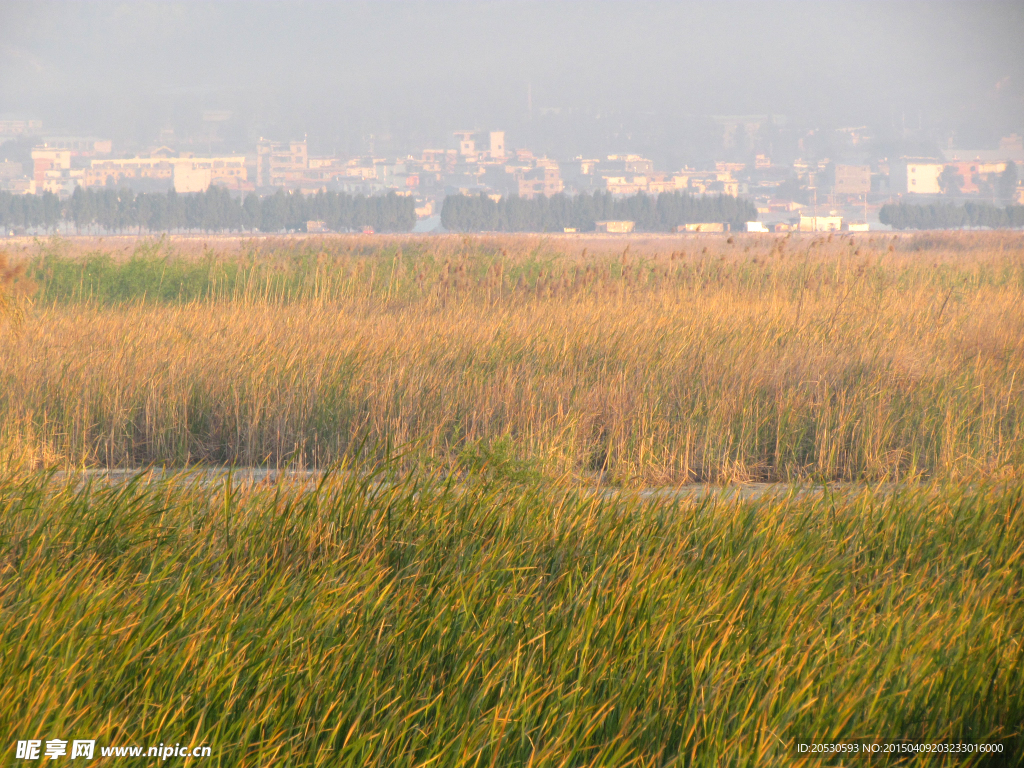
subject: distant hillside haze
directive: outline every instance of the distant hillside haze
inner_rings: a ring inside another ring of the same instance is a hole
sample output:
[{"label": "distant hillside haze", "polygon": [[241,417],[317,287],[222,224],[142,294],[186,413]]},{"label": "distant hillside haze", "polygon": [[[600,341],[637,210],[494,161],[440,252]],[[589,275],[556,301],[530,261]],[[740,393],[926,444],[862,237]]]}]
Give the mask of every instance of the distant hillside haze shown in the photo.
[{"label": "distant hillside haze", "polygon": [[313,147],[351,153],[449,145],[453,129],[505,129],[511,143],[560,156],[607,151],[640,151],[658,157],[701,144],[701,124],[693,115],[776,114],[829,125],[869,124],[903,131],[935,125],[954,132],[965,143],[992,142],[1024,123],[1024,58],[1019,54],[1024,24],[1024,4],[1000,2],[529,2],[209,2],[7,2],[0,5],[0,112],[41,118],[48,131],[109,136],[122,143],[151,144],[168,127],[180,135],[208,135],[244,147],[262,135],[286,139],[307,135]]}]

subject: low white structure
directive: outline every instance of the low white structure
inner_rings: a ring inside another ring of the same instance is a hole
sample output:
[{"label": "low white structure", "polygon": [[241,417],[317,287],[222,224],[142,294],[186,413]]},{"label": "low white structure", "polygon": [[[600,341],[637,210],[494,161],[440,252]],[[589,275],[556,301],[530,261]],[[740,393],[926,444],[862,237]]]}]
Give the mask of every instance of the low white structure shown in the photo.
[{"label": "low white structure", "polygon": [[770,231],[763,222],[757,221],[748,221],[746,224],[746,232],[767,233]]},{"label": "low white structure", "polygon": [[630,233],[634,231],[635,226],[635,222],[631,221],[599,221],[595,222],[596,232],[614,233]]},{"label": "low white structure", "polygon": [[822,216],[804,215],[802,214],[799,219],[798,230],[801,232],[828,232],[841,230],[843,222],[841,216],[835,215]]},{"label": "low white structure", "polygon": [[694,222],[677,226],[677,232],[717,233],[722,233],[730,231],[730,226],[728,222]]}]

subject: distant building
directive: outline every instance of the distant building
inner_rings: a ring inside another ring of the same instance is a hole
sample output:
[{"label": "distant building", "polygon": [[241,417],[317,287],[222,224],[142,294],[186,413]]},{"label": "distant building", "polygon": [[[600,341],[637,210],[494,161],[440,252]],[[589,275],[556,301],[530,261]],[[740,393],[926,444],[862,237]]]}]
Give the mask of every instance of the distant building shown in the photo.
[{"label": "distant building", "polygon": [[563,191],[564,187],[561,177],[558,164],[545,158],[541,158],[536,161],[536,167],[528,170],[518,169],[513,170],[513,176],[516,181],[517,192],[518,196],[524,199],[532,199],[540,195],[550,197]]},{"label": "distant building", "polygon": [[357,178],[365,181],[378,178],[378,170],[373,158],[353,158],[348,161],[344,170],[344,176],[347,178]]},{"label": "distant building", "polygon": [[203,192],[208,189],[212,181],[211,170],[207,168],[197,168],[193,164],[175,163],[173,167],[172,176],[173,187],[176,193],[188,193]]},{"label": "distant building", "polygon": [[[732,175],[730,170],[703,172],[687,170],[672,174],[648,170],[642,174],[636,173],[634,169],[650,167],[650,161],[636,156],[626,156],[630,159],[617,162],[620,166],[632,170],[615,172],[608,170],[608,166],[614,164],[601,161],[594,172],[599,180],[594,186],[604,189],[613,194],[628,196],[642,192],[655,195],[664,192],[689,191],[695,194],[722,194],[735,196],[739,194],[740,184]],[[720,164],[724,165],[743,165],[741,164]]]},{"label": "distant building", "polygon": [[94,157],[100,155],[109,155],[112,151],[112,141],[93,137],[57,136],[47,136],[42,138],[40,148],[67,150],[71,152],[72,157]]},{"label": "distant building", "polygon": [[837,165],[835,170],[836,174],[834,192],[839,195],[853,195],[860,196],[868,194],[871,190],[871,170],[869,165]]},{"label": "distant building", "polygon": [[111,181],[116,184],[124,180],[157,179],[172,181],[174,171],[173,158],[161,157],[133,158],[118,158],[94,160],[84,174],[83,186],[102,186]]},{"label": "distant building", "polygon": [[730,231],[730,224],[726,222],[693,222],[677,226],[677,232],[702,233],[722,233]]},{"label": "distant building", "polygon": [[678,176],[687,180],[686,188],[695,194],[724,194],[736,197],[739,193],[739,182],[733,178],[730,171],[717,171],[715,172],[683,172]]},{"label": "distant building", "polygon": [[67,193],[75,186],[71,173],[71,151],[63,149],[50,149],[37,147],[32,149],[31,156],[33,163],[33,181],[38,192],[48,191],[57,194]]},{"label": "distant building", "polygon": [[609,193],[619,195],[634,195],[642,191],[647,191],[648,183],[648,178],[645,176],[602,176],[604,187]]},{"label": "distant building", "polygon": [[37,183],[41,184],[42,180],[40,174],[46,170],[71,169],[71,153],[69,150],[55,149],[49,149],[41,147],[31,149],[31,157],[33,161],[35,175]]},{"label": "distant building", "polygon": [[787,212],[791,213],[799,211],[807,206],[796,201],[773,198],[768,201],[768,211],[774,213]]},{"label": "distant building", "polygon": [[165,180],[171,183],[178,192],[205,191],[212,183],[223,184],[230,187],[238,187],[247,180],[248,173],[244,156],[204,157],[167,157],[165,152],[156,151],[156,157],[93,159],[90,168],[83,171],[83,186],[104,186],[110,178],[116,183],[135,180]]},{"label": "distant building", "polygon": [[0,121],[0,136],[7,136],[30,135],[38,134],[42,129],[42,122],[39,120],[18,120],[6,119]]},{"label": "distant building", "polygon": [[504,159],[506,155],[505,148],[505,135],[504,131],[492,131],[490,134],[490,155],[492,159]]},{"label": "distant building", "polygon": [[455,131],[453,134],[458,141],[458,152],[461,157],[471,157],[475,158],[476,154],[476,131]]},{"label": "distant building", "polygon": [[448,172],[456,166],[458,154],[456,150],[424,149],[421,154],[420,163],[423,171],[438,173]]},{"label": "distant building", "polygon": [[0,161],[0,180],[19,178],[23,175],[23,167],[22,163],[3,160],[5,161]]},{"label": "distant building", "polygon": [[972,162],[955,162],[947,164],[944,169],[951,169],[960,179],[958,183],[959,192],[965,194],[973,194],[979,192],[979,188],[976,182],[978,175],[978,161]]},{"label": "distant building", "polygon": [[634,232],[635,226],[635,221],[598,221],[594,223],[596,232],[611,233],[616,233],[621,234]]},{"label": "distant building", "polygon": [[177,158],[175,162],[175,167],[190,167],[195,171],[208,170],[211,184],[221,184],[231,187],[238,187],[239,183],[247,180],[248,172],[245,163],[245,155],[241,156]]},{"label": "distant building", "polygon": [[852,221],[854,222],[849,222],[843,225],[842,230],[850,232],[869,232],[870,228],[868,222],[858,221]]},{"label": "distant building", "polygon": [[818,216],[801,214],[799,218],[798,229],[801,232],[827,232],[838,231],[842,229],[843,220],[841,216],[833,214],[825,216]]},{"label": "distant building", "polygon": [[606,155],[606,159],[599,161],[597,168],[597,173],[622,174],[649,174],[654,172],[653,162],[649,159],[639,155],[631,154],[620,155],[619,154]]},{"label": "distant building", "polygon": [[15,178],[11,179],[0,179],[0,191],[3,191],[15,194],[31,195],[36,193],[36,184],[34,179],[20,178]]},{"label": "distant building", "polygon": [[890,166],[890,185],[893,193],[912,194],[939,194],[941,190],[939,179],[945,166],[943,162],[929,158],[901,158]]},{"label": "distant building", "polygon": [[24,168],[22,163],[13,161],[0,161],[0,191],[18,194],[34,194],[36,190],[35,178],[29,179],[24,177]]},{"label": "distant building", "polygon": [[677,174],[656,173],[648,178],[647,187],[646,191],[650,194],[658,194],[664,192],[673,192],[683,190],[687,187],[687,177]]},{"label": "distant building", "polygon": [[1016,134],[1011,134],[1000,140],[999,149],[950,149],[943,153],[945,159],[950,162],[979,162],[988,163],[1012,161],[1019,163],[1024,162],[1024,138]]},{"label": "distant building", "polygon": [[505,140],[505,131],[480,132],[476,131],[455,131],[454,135],[458,142],[458,153],[460,157],[473,161],[490,159],[495,160],[502,160],[506,157]]},{"label": "distant building", "polygon": [[952,169],[960,178],[959,191],[964,194],[976,194],[980,192],[979,182],[985,181],[992,182],[994,178],[1003,172],[1007,166],[1007,162],[985,162],[974,160],[976,161],[960,161],[946,164],[945,169]]},{"label": "distant building", "polygon": [[746,221],[746,232],[751,233],[767,233],[770,231],[764,223],[759,221]]},{"label": "distant building", "polygon": [[579,155],[575,158],[561,164],[566,170],[566,177],[593,176],[601,160],[590,158],[585,158]]},{"label": "distant building", "polygon": [[295,186],[304,181],[309,167],[307,141],[274,142],[261,139],[257,144],[256,187],[275,186]]},{"label": "distant building", "polygon": [[316,220],[309,220],[306,224],[306,233],[316,233],[320,234],[329,232],[330,231],[324,221]]}]

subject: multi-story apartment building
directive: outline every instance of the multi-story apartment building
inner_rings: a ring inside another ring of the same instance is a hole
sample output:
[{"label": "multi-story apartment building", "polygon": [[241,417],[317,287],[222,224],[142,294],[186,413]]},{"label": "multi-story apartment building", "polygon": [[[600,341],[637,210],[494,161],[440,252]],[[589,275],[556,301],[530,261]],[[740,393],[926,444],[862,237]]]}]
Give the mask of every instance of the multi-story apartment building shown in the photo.
[{"label": "multi-story apartment building", "polygon": [[257,146],[256,187],[277,186],[299,186],[304,181],[309,167],[307,141],[275,142],[261,139]]},{"label": "multi-story apartment building", "polygon": [[905,157],[892,164],[890,171],[890,185],[893,192],[909,194],[937,194],[941,193],[940,177],[944,168],[944,162],[929,158],[909,158]]},{"label": "multi-story apartment building", "polygon": [[69,193],[79,181],[74,177],[80,175],[81,171],[73,172],[71,162],[71,151],[64,149],[51,149],[43,147],[36,147],[31,152],[31,157],[33,161],[33,179],[35,191],[62,194]]},{"label": "multi-story apartment building", "polygon": [[43,147],[32,148],[31,155],[33,162],[34,177],[38,187],[42,187],[45,173],[49,171],[67,170],[71,168],[71,151],[62,149],[51,149]]},{"label": "multi-story apartment building", "polygon": [[834,190],[836,195],[849,195],[860,196],[868,194],[871,190],[871,170],[869,165],[836,165]]},{"label": "multi-story apartment building", "polygon": [[112,154],[112,141],[108,139],[101,139],[94,137],[62,136],[47,136],[42,138],[39,148],[67,150],[71,152],[72,157],[87,158]]},{"label": "multi-story apartment building", "polygon": [[514,169],[512,174],[516,180],[519,198],[532,199],[540,194],[549,197],[565,190],[560,175],[558,164],[546,158],[540,158],[534,168],[528,170]]},{"label": "multi-story apartment building", "polygon": [[459,148],[458,153],[461,158],[473,161],[502,161],[506,158],[505,135],[503,131],[482,132],[474,131],[455,131],[454,135],[458,141]]},{"label": "multi-story apartment building", "polygon": [[141,180],[146,179],[170,181],[178,192],[204,191],[211,183],[222,183],[228,186],[238,186],[247,180],[248,173],[244,156],[204,157],[169,157],[157,152],[158,156],[126,158],[96,159],[91,162],[91,167],[85,170],[82,181],[83,186],[103,186],[111,179],[116,183],[128,180]]}]

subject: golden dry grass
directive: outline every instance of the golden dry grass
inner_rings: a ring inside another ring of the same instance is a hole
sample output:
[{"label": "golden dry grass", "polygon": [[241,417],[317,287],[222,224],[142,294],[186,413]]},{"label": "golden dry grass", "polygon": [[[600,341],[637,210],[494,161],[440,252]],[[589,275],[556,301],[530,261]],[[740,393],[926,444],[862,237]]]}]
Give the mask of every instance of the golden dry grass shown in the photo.
[{"label": "golden dry grass", "polygon": [[[417,444],[422,458],[446,464],[470,447],[501,445],[546,473],[595,476],[621,483],[796,479],[858,480],[1019,475],[1024,465],[1024,238],[1010,233],[907,237],[701,238],[368,238],[231,240],[225,252],[205,251],[210,265],[243,262],[260,267],[230,293],[189,302],[132,300],[114,305],[85,301],[38,302],[20,331],[0,348],[5,394],[0,407],[7,453],[18,462],[115,466],[196,462],[325,466],[359,446]],[[61,258],[75,259],[84,246],[64,241]]]}]

